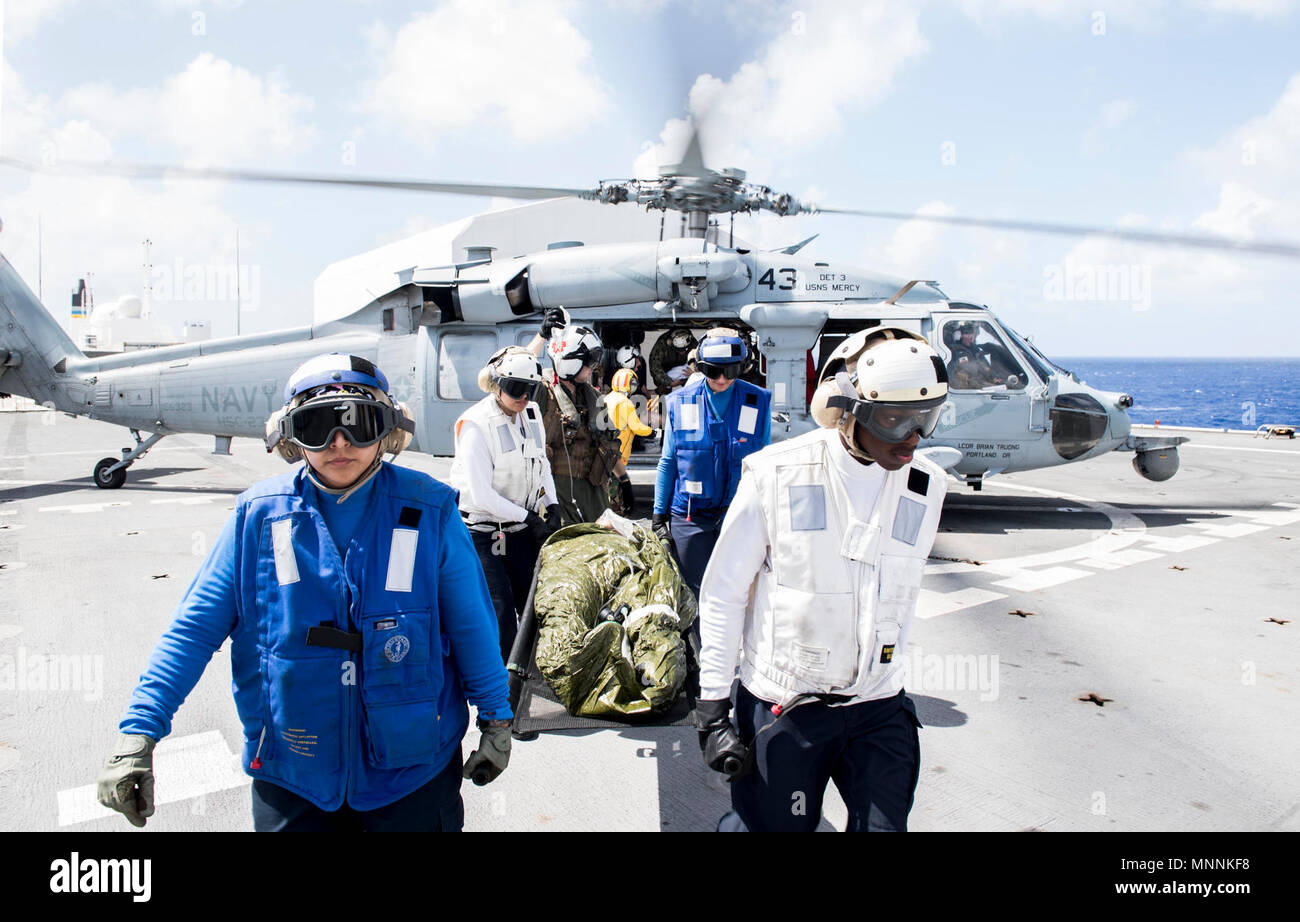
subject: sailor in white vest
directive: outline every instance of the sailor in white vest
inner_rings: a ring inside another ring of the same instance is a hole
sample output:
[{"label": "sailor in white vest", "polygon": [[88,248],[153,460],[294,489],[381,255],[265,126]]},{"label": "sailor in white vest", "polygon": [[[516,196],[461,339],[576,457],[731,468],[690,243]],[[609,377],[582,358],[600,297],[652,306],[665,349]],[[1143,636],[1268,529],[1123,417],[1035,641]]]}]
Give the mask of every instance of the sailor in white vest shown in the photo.
[{"label": "sailor in white vest", "polygon": [[[947,394],[947,374],[939,357],[923,338],[903,329],[875,327],[851,336],[828,357],[811,409],[821,428],[749,456],[701,586],[701,670],[696,719],[707,764],[732,776],[733,809],[719,828],[762,830],[813,830],[818,825],[826,783],[833,779],[849,809],[848,831],[905,830],[919,771],[919,721],[903,687],[903,656],[926,561],[936,534],[946,486],[945,471],[914,452],[920,438],[932,434]],[[730,696],[739,665],[733,726]]]},{"label": "sailor in white vest", "polygon": [[463,414],[455,423],[455,455],[448,482],[459,491],[459,507],[480,559],[497,614],[503,662],[508,660],[517,630],[518,617],[525,603],[541,545],[561,524],[556,490],[547,456],[542,416],[534,398],[543,381],[539,360],[525,348],[512,346],[497,351],[478,375],[478,385],[489,394]]}]

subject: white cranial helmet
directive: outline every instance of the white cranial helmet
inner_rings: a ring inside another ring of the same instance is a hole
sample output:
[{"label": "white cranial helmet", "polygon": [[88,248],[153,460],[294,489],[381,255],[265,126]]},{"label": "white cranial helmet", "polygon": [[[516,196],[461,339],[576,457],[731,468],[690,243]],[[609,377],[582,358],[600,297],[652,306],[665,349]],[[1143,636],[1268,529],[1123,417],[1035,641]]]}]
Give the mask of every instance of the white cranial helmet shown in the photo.
[{"label": "white cranial helmet", "polygon": [[920,335],[901,328],[873,327],[849,337],[829,355],[810,408],[815,421],[824,428],[843,428],[850,450],[857,454],[853,426],[858,423],[885,442],[902,442],[918,430],[923,438],[932,435],[948,392],[946,370],[940,357]]}]

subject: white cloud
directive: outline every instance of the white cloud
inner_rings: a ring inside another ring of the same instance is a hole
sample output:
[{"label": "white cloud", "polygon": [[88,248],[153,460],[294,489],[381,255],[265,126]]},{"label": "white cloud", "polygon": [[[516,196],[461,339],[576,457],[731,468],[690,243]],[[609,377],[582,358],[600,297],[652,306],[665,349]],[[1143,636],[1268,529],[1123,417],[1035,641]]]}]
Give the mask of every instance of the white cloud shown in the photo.
[{"label": "white cloud", "polygon": [[[690,91],[686,110],[705,126],[701,137],[707,164],[714,168],[743,164],[754,176],[768,175],[776,155],[833,141],[842,130],[845,115],[868,107],[889,92],[895,74],[910,60],[924,53],[930,47],[918,28],[919,10],[916,6],[875,2],[850,6],[828,0],[810,0],[775,16],[786,26],[771,39],[756,58],[743,64],[726,80],[707,74],[699,75]],[[676,161],[688,132],[683,119],[668,120],[657,143],[646,146],[633,164],[636,175],[652,175],[657,164]]]},{"label": "white cloud", "polygon": [[166,142],[181,152],[186,160],[220,164],[245,162],[267,152],[281,153],[302,149],[314,129],[301,119],[314,107],[311,98],[289,91],[281,79],[274,75],[264,78],[207,52],[199,54],[182,72],[167,77],[159,87],[122,90],[100,83],[83,85],[68,91],[58,104],[61,110],[90,118],[115,140],[131,136]]},{"label": "white cloud", "polygon": [[[59,321],[68,322],[68,296],[77,278],[88,277],[99,303],[127,294],[141,294],[144,279],[142,240],[151,239],[153,266],[181,266],[224,271],[234,266],[236,219],[221,206],[225,183],[136,182],[110,177],[27,176],[6,170],[1,249],[34,291],[43,284],[44,301]],[[90,120],[60,116],[47,99],[30,96],[18,80],[10,80],[6,89],[6,142],[23,141],[22,154],[88,160],[109,158],[114,152],[110,141]],[[175,330],[186,319],[213,318],[217,336],[233,332],[234,302],[228,291],[200,290],[173,301],[155,300],[155,315]],[[264,226],[241,227],[241,260],[248,272],[255,266],[261,244],[270,234]],[[246,309],[258,292],[243,291]],[[254,319],[245,313],[245,328]],[[260,265],[254,277],[260,281]]]},{"label": "white cloud", "polygon": [[1133,28],[1145,31],[1158,30],[1179,14],[1198,16],[1203,12],[1245,16],[1257,19],[1277,19],[1290,14],[1300,6],[1300,0],[1175,0],[1127,0],[1123,5],[1106,5],[1093,0],[951,0],[961,11],[985,31],[996,31],[1004,22],[1030,17],[1060,25],[1083,28],[1099,35],[1107,34],[1114,28]]},{"label": "white cloud", "polygon": [[20,2],[0,4],[0,25],[7,41],[25,38],[37,30],[45,21],[56,18],[64,9],[73,5],[74,0],[20,0]]},{"label": "white cloud", "polygon": [[1093,154],[1100,152],[1117,129],[1131,119],[1137,110],[1137,103],[1132,99],[1115,99],[1104,104],[1081,134],[1081,146],[1086,153]]},{"label": "white cloud", "polygon": [[[945,235],[946,225],[918,220],[902,222],[894,232],[889,242],[880,250],[883,260],[873,252],[877,266],[888,273],[915,279],[927,271],[933,273],[941,240]],[[923,205],[915,211],[918,215],[951,216],[956,210],[950,205],[937,199]]]},{"label": "white cloud", "polygon": [[486,120],[501,121],[516,138],[529,143],[563,138],[591,125],[608,111],[611,100],[595,73],[591,44],[567,17],[572,4],[561,0],[447,0],[430,12],[417,14],[393,34],[380,25],[367,30],[368,41],[381,66],[377,77],[367,92],[363,105],[367,112],[390,122],[425,146],[433,146],[444,133],[457,131]]}]

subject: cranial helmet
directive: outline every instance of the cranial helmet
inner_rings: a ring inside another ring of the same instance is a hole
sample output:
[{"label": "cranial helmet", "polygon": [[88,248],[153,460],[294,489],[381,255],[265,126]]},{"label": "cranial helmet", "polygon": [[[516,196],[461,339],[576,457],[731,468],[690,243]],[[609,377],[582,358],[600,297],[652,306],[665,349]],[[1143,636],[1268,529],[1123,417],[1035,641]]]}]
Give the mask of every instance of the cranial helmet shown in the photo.
[{"label": "cranial helmet", "polygon": [[849,337],[834,350],[828,358],[812,400],[811,414],[820,427],[841,429],[851,453],[867,459],[858,449],[853,428],[856,423],[865,426],[872,434],[886,442],[902,442],[918,430],[923,438],[932,435],[948,393],[947,376],[942,360],[923,337],[906,329],[874,326]]},{"label": "cranial helmet", "polygon": [[532,352],[520,346],[508,346],[493,354],[484,368],[478,373],[477,382],[481,390],[491,393],[505,392],[508,396],[517,398],[526,394],[532,399],[543,380],[540,362]]},{"label": "cranial helmet", "polygon": [[575,378],[585,366],[593,366],[599,364],[603,356],[603,346],[599,337],[592,329],[582,326],[565,327],[559,334],[553,334],[551,339],[547,344],[547,349],[558,377],[569,379]]},{"label": "cranial helmet", "polygon": [[[380,444],[376,462],[386,453],[397,455],[409,445],[415,428],[413,418],[407,408],[389,394],[387,377],[367,359],[354,355],[330,353],[307,360],[290,375],[284,391],[285,405],[271,415],[266,424],[267,450],[273,450],[289,463],[304,459],[302,440],[314,443],[333,438],[334,429],[342,429],[350,441],[359,433],[367,435],[366,444]],[[337,406],[341,410],[332,427],[328,414],[321,417],[327,421],[308,427],[305,408]]]},{"label": "cranial helmet", "polygon": [[744,338],[736,330],[725,327],[715,327],[708,331],[697,347],[697,361],[713,364],[736,364],[743,363],[750,353]]},{"label": "cranial helmet", "polygon": [[620,368],[613,376],[611,380],[611,386],[612,390],[626,394],[633,392],[637,389],[639,381],[636,374],[630,368]]}]

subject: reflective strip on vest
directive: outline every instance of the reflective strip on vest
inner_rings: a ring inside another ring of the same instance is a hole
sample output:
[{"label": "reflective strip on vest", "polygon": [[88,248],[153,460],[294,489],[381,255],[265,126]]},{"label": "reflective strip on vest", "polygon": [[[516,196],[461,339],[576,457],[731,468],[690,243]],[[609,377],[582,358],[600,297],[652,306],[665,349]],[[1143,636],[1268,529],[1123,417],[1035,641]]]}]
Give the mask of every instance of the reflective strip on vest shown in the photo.
[{"label": "reflective strip on vest", "polygon": [[413,573],[419,534],[417,530],[396,527],[393,532],[385,587],[387,591],[400,592],[408,592],[412,590]]},{"label": "reflective strip on vest", "polygon": [[292,520],[282,519],[272,523],[272,545],[278,584],[284,586],[299,582],[300,578],[292,542]]}]

